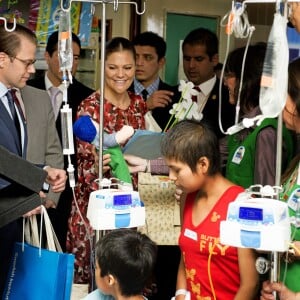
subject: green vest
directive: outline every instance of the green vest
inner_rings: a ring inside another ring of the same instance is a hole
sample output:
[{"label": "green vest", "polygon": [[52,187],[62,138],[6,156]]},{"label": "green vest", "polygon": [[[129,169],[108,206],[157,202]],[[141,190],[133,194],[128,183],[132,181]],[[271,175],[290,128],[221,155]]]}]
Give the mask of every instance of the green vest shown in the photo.
[{"label": "green vest", "polygon": [[[299,224],[295,223],[296,213],[298,210],[298,205],[296,204],[300,202],[300,185],[298,182],[300,178],[298,178],[298,174],[299,162],[287,181],[283,183],[283,190],[280,196],[280,200],[288,203],[290,202],[295,203],[294,207],[289,206],[289,214],[291,222],[291,239],[293,240],[300,241],[300,229]],[[299,292],[300,290],[299,282],[300,274],[300,260],[297,259],[291,263],[281,262],[280,271],[280,280],[290,289],[295,292]]]},{"label": "green vest", "polygon": [[[255,157],[256,141],[258,133],[264,128],[271,126],[277,130],[277,119],[269,118],[262,121],[262,125],[258,126],[247,136],[245,140],[239,143],[236,138],[235,138],[237,134],[228,137],[228,149],[229,151],[226,169],[226,178],[235,183],[246,188],[254,184],[254,175]],[[293,153],[293,142],[291,134],[286,128],[287,127],[283,126],[283,140],[285,144],[287,149],[288,161],[290,161],[292,157]]]}]

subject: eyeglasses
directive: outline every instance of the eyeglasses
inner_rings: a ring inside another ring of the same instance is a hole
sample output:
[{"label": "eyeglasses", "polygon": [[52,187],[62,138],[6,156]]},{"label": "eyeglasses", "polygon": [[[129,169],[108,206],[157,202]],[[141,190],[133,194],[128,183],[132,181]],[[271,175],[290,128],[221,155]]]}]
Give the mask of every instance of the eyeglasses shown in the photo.
[{"label": "eyeglasses", "polygon": [[17,60],[23,63],[26,68],[26,69],[33,65],[34,65],[35,61],[36,62],[35,58],[34,60],[27,59],[29,60],[24,60],[17,57],[10,57]]}]

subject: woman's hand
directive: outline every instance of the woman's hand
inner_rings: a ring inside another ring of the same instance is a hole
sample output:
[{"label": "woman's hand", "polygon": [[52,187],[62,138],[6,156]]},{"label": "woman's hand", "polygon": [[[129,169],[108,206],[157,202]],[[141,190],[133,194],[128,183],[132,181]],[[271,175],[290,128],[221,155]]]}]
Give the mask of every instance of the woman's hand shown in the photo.
[{"label": "woman's hand", "polygon": [[[94,156],[94,166],[95,172],[98,176],[99,172],[99,154],[95,146],[93,144],[91,152]],[[105,174],[108,170],[109,172],[110,168],[109,163],[111,162],[111,158],[109,153],[103,155],[102,173]]]},{"label": "woman's hand", "polygon": [[29,217],[33,215],[40,214],[41,212],[41,206],[39,206],[34,209],[24,214],[23,217]]},{"label": "woman's hand", "polygon": [[128,166],[130,173],[145,172],[146,172],[148,163],[148,160],[145,159],[140,157],[128,154],[124,154],[124,158],[128,165]]},{"label": "woman's hand", "polygon": [[297,294],[291,291],[282,283],[270,283],[269,281],[265,281],[263,284],[261,292],[260,300],[271,300],[275,299],[273,292],[277,292],[280,300],[299,300],[300,295],[298,292]]}]

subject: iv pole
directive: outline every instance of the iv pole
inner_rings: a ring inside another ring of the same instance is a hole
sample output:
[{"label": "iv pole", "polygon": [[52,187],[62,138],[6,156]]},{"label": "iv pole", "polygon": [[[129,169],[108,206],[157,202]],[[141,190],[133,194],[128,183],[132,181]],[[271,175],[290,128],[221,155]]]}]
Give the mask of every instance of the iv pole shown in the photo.
[{"label": "iv pole", "polygon": [[[103,109],[104,103],[104,68],[105,54],[106,32],[106,4],[113,4],[113,10],[117,12],[119,4],[130,4],[135,6],[136,14],[140,15],[144,14],[145,10],[145,0],[144,2],[142,11],[139,11],[138,4],[135,2],[128,1],[110,0],[61,0],[61,9],[64,11],[69,11],[71,7],[73,1],[81,2],[98,3],[102,3],[102,8],[101,31],[101,53],[100,76],[100,113],[99,132],[102,133],[103,131],[103,117],[104,113]],[[99,175],[99,181],[100,183],[103,177],[102,173],[103,167],[103,159],[102,161],[103,153],[103,134],[99,134]]]},{"label": "iv pole", "polygon": [[12,28],[8,28],[7,24],[8,25],[7,19],[3,17],[0,17],[0,20],[4,22],[4,27],[7,32],[11,32],[15,30],[16,26],[16,18],[13,18],[13,24]]},{"label": "iv pole", "polygon": [[[141,16],[145,11],[145,0],[142,11],[139,11],[138,4],[135,2],[128,1],[110,0],[73,0],[78,2],[101,3],[102,5],[101,33],[101,49],[100,78],[100,93],[99,114],[100,118],[99,123],[99,170],[98,172],[99,188],[101,188],[101,182],[103,178],[102,169],[103,171],[103,138],[103,134],[104,99],[104,78],[105,74],[104,70],[105,54],[106,32],[106,4],[113,4],[113,10],[117,12],[119,4],[131,4],[135,6],[136,13]],[[72,0],[61,0],[61,9],[65,12],[69,12],[71,8]],[[101,233],[98,231],[96,231],[95,237],[97,241]]]},{"label": "iv pole", "polygon": [[[276,167],[275,182],[275,186],[281,186],[281,168],[282,146],[282,113],[280,113],[278,117],[277,135],[276,152]],[[278,272],[280,266],[279,253],[277,252],[271,252],[271,259],[270,282],[278,282],[279,277]],[[294,0],[244,0],[242,3],[242,9],[245,10],[246,3],[276,3],[277,9],[279,9],[279,3],[284,3],[284,16],[287,17],[287,2],[295,2]],[[275,299],[278,299],[277,292],[273,292]],[[277,191],[277,198],[279,196]],[[300,2],[300,1],[296,1],[296,2]]]}]

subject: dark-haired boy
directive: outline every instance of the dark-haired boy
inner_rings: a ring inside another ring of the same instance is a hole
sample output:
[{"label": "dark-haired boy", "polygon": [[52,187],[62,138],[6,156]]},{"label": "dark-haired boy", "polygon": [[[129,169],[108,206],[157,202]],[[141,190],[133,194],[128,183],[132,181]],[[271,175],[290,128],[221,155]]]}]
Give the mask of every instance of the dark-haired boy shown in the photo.
[{"label": "dark-haired boy", "polygon": [[83,300],[137,300],[146,299],[142,293],[148,281],[152,274],[156,258],[157,245],[151,239],[144,234],[132,229],[116,229],[103,236],[96,244],[96,259],[95,278],[98,289],[86,296]]}]

